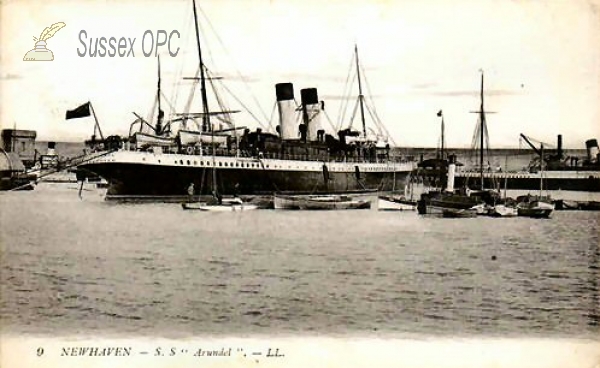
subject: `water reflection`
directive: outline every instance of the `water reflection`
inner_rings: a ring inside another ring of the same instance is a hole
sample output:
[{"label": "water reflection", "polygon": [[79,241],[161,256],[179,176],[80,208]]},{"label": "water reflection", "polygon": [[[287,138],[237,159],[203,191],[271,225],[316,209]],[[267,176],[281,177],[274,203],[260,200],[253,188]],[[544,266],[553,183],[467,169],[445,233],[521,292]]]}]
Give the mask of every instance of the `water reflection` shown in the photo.
[{"label": "water reflection", "polygon": [[589,293],[591,297],[590,309],[588,313],[588,326],[597,327],[600,319],[600,307],[599,284],[600,274],[599,270],[600,248],[597,242],[592,242],[589,247],[588,262],[588,277]]}]

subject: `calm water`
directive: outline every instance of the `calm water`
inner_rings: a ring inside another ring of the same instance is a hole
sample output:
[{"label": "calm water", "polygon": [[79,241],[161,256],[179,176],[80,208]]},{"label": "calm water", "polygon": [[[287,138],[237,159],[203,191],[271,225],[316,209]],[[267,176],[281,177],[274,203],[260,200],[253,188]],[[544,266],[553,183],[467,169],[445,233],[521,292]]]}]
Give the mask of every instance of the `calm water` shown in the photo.
[{"label": "calm water", "polygon": [[4,332],[43,334],[84,332],[164,336],[272,333],[292,334],[401,333],[448,336],[526,336],[595,337],[599,335],[600,215],[596,212],[555,212],[550,220],[481,218],[471,219],[422,218],[415,213],[385,213],[374,210],[338,212],[257,211],[242,213],[201,213],[183,210],[177,204],[116,204],[103,201],[101,192],[89,186],[80,201],[74,184],[42,184],[34,192],[8,192],[0,194],[1,293],[1,320]]}]

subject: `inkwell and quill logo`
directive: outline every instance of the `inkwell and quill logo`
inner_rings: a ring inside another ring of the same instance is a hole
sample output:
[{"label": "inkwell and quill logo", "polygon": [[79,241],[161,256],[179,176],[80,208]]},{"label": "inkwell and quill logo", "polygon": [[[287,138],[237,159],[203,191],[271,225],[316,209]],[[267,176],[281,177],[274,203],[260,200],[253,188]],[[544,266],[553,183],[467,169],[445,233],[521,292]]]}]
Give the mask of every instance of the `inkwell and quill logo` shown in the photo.
[{"label": "inkwell and quill logo", "polygon": [[54,36],[55,33],[67,25],[63,22],[58,22],[45,28],[42,32],[39,38],[33,37],[34,41],[36,41],[34,49],[31,50],[26,53],[22,61],[50,61],[54,60],[54,57],[52,51],[46,48],[47,43],[45,42],[49,39]]}]

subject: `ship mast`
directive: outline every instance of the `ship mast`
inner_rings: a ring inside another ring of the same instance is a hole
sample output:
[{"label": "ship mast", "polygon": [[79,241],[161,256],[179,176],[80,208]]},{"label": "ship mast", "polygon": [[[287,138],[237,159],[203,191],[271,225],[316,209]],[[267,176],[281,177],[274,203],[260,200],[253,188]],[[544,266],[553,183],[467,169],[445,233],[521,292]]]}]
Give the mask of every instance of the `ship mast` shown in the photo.
[{"label": "ship mast", "polygon": [[359,92],[359,102],[360,106],[361,118],[363,129],[363,133],[366,141],[366,135],[367,137],[366,130],[365,118],[364,109],[364,96],[362,92],[362,88],[359,62],[357,45],[355,43],[355,54],[357,73]]},{"label": "ship mast", "polygon": [[157,122],[155,128],[155,133],[160,136],[162,129],[162,124],[164,116],[164,113],[161,108],[161,81],[160,60],[160,55],[158,55],[158,74],[157,93],[158,113]]},{"label": "ship mast", "polygon": [[205,72],[202,55],[199,32],[197,15],[196,6],[195,0],[193,0],[193,8],[195,29],[196,33],[200,72],[201,90],[201,95],[203,107],[202,127],[203,131],[212,130],[210,126],[209,112],[207,95],[206,90]]},{"label": "ship mast", "polygon": [[[479,121],[476,130],[474,134],[474,138],[472,147],[474,151],[477,145],[477,141],[479,141],[479,160],[480,182],[480,189],[484,191],[484,145],[486,141],[488,141],[487,135],[487,131],[486,114],[495,113],[495,112],[484,111],[484,72],[480,68],[481,76],[480,99],[480,107],[478,111],[471,111],[471,113],[475,113],[479,114]],[[488,150],[489,148],[489,141],[488,143]]]}]

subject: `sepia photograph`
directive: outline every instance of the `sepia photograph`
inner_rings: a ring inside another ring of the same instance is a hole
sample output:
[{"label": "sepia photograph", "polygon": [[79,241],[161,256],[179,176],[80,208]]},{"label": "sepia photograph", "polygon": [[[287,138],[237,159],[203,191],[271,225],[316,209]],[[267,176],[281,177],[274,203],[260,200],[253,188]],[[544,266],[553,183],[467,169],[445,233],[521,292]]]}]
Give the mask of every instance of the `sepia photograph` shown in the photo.
[{"label": "sepia photograph", "polygon": [[596,0],[360,0],[24,0],[0,0],[0,366],[5,367],[368,367],[481,367],[600,368],[600,1]]}]

